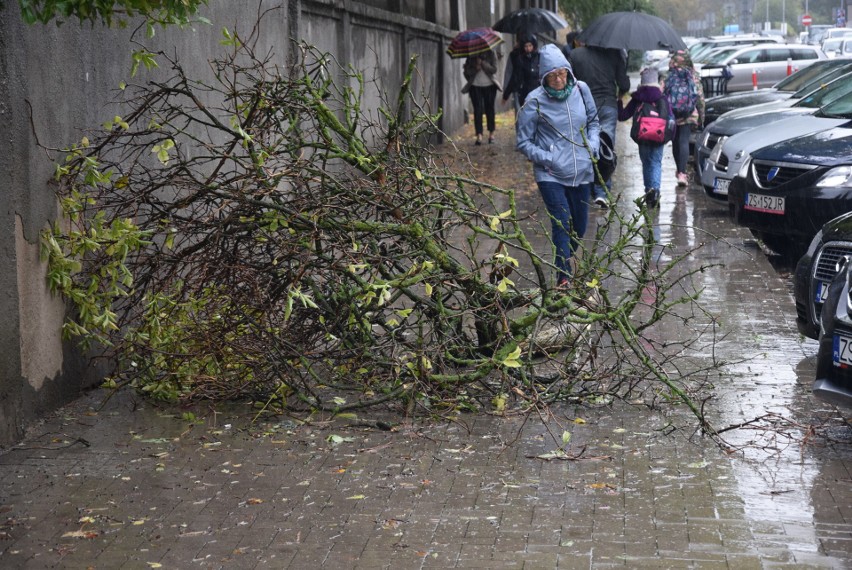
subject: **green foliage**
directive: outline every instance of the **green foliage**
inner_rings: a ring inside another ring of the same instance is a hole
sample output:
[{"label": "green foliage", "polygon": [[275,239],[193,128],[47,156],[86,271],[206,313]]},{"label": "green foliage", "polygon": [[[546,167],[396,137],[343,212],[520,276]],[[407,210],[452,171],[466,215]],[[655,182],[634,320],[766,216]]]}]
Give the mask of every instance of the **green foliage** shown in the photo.
[{"label": "green foliage", "polygon": [[[267,55],[254,55],[257,27],[248,37],[226,32],[225,54],[211,63],[216,80],[195,81],[176,61],[168,61],[173,78],[124,90],[126,110],[69,150],[56,172],[64,217],[43,239],[50,286],[72,303],[65,334],[106,347],[114,365],[114,384],[130,383],[158,399],[252,398],[264,409],[324,409],[335,413],[388,402],[432,412],[486,409],[494,394],[521,395],[524,406],[578,396],[603,399],[608,394],[686,404],[701,417],[690,396],[698,388],[665,370],[671,356],[643,334],[698,296],[689,286],[690,273],[677,273],[677,259],[658,267],[653,263],[654,237],[647,211],[625,220],[615,210],[595,241],[603,245],[580,256],[571,290],[552,289],[549,254],[532,247],[513,192],[466,177],[452,152],[443,154],[428,143],[439,132],[428,102],[410,91],[417,70],[412,59],[396,98],[384,100],[376,113],[362,110],[364,76],[307,45],[293,46],[302,58],[283,74]],[[555,375],[549,389],[531,399],[544,372]],[[509,408],[508,395],[492,404],[503,413]],[[598,362],[598,348],[605,346],[610,358]],[[683,339],[674,354],[685,351]]]},{"label": "green foliage", "polygon": [[164,25],[180,25],[189,23],[190,19],[197,14],[199,7],[207,4],[209,0],[18,0],[24,21],[29,24],[55,22],[59,25],[71,18],[75,18],[82,22],[100,22],[108,26],[115,24],[122,26],[126,25],[128,19],[139,16],[156,23]]},{"label": "green foliage", "polygon": [[607,13],[619,11],[638,11],[657,15],[652,0],[559,0],[560,7],[573,30],[582,30],[597,17]]}]

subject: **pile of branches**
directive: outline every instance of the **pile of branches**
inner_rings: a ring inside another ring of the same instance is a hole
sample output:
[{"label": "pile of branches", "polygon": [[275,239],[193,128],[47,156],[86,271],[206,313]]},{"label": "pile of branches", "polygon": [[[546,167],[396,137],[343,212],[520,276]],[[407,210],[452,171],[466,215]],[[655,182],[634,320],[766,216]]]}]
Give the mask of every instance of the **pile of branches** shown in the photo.
[{"label": "pile of branches", "polygon": [[382,90],[308,45],[295,45],[296,60],[285,73],[255,50],[256,29],[243,39],[230,31],[227,52],[211,64],[214,81],[193,79],[176,59],[169,59],[170,79],[126,88],[121,113],[67,151],[55,177],[64,216],[42,237],[50,285],[72,302],[64,332],[111,359],[114,385],[131,384],[159,399],[180,400],[250,398],[272,409],[343,411],[385,403],[410,412],[492,404],[502,410],[513,398],[536,404],[567,398],[637,398],[686,404],[703,422],[701,384],[670,365],[694,339],[687,333],[675,351],[670,341],[654,337],[655,324],[675,317],[684,332],[695,319],[707,326],[690,283],[691,271],[677,272],[679,257],[661,265],[647,211],[625,220],[616,213],[580,258],[570,288],[553,289],[552,251],[535,251],[525,232],[512,191],[480,182],[445,164],[433,145],[439,117],[413,89],[417,61],[411,61],[396,97],[386,97],[376,113],[362,108],[366,88]]}]

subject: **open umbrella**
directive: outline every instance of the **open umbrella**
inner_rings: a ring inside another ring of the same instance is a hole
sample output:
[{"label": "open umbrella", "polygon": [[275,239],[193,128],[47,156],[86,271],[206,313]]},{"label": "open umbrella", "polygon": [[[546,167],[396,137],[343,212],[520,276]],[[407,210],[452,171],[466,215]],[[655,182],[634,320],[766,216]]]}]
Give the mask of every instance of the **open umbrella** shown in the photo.
[{"label": "open umbrella", "polygon": [[671,51],[687,48],[681,37],[668,22],[658,17],[640,12],[612,12],[598,17],[579,34],[578,39],[587,45],[605,48],[647,50],[665,49]]},{"label": "open umbrella", "polygon": [[533,34],[543,32],[559,30],[568,27],[568,23],[564,19],[554,12],[540,8],[525,8],[511,12],[499,20],[493,27],[494,30],[506,33],[518,34],[521,33]]},{"label": "open umbrella", "polygon": [[502,37],[490,28],[481,27],[465,30],[456,35],[450,44],[446,51],[454,59],[466,57],[486,52],[495,46],[503,42]]}]

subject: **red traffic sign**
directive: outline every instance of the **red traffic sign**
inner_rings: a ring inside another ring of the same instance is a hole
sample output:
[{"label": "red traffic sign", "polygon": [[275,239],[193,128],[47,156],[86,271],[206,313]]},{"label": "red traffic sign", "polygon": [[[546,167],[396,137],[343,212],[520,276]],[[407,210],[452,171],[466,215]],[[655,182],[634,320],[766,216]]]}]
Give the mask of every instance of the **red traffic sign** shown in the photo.
[{"label": "red traffic sign", "polygon": [[802,25],[805,26],[810,26],[812,23],[812,17],[808,14],[806,14],[802,16],[801,21]]}]

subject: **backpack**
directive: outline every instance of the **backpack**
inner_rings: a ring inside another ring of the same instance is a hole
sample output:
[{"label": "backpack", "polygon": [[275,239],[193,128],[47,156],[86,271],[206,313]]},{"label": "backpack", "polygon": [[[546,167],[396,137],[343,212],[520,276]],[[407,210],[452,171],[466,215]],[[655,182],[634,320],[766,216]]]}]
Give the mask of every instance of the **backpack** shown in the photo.
[{"label": "backpack", "polygon": [[654,103],[641,103],[634,113],[630,137],[637,143],[661,145],[671,140],[671,134],[668,122],[668,111],[664,100],[662,97]]},{"label": "backpack", "polygon": [[670,69],[665,80],[664,94],[667,98],[669,102],[673,113],[676,118],[686,118],[690,116],[695,109],[698,98],[697,90],[692,72],[686,68],[679,67]]}]

